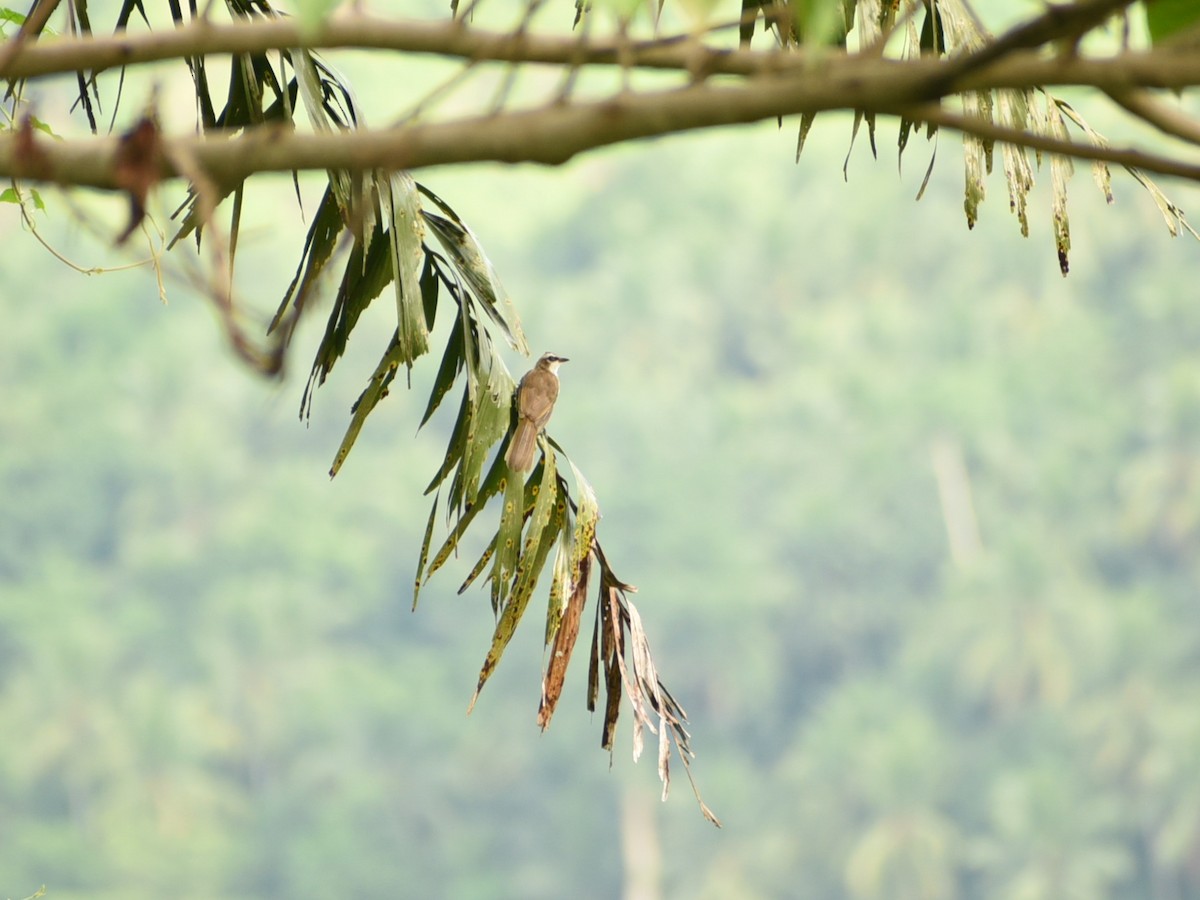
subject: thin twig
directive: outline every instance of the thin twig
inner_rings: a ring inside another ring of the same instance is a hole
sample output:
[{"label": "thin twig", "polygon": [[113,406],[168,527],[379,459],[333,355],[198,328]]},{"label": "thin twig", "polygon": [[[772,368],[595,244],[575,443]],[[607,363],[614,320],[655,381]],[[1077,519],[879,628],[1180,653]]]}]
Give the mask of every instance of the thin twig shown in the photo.
[{"label": "thin twig", "polygon": [[985,119],[952,113],[935,104],[895,109],[894,113],[917,121],[931,123],[990,141],[1006,142],[1013,145],[1072,158],[1106,162],[1200,182],[1200,165],[1134,149],[1122,149],[1074,142],[997,124]]},{"label": "thin twig", "polygon": [[1105,92],[1121,107],[1166,134],[1180,139],[1192,144],[1200,145],[1200,123],[1158,101],[1145,90],[1131,90],[1109,89]]},{"label": "thin twig", "polygon": [[35,4],[16,34],[0,47],[0,78],[9,78],[8,66],[26,44],[40,36],[48,20],[59,4],[60,0],[35,0]]}]

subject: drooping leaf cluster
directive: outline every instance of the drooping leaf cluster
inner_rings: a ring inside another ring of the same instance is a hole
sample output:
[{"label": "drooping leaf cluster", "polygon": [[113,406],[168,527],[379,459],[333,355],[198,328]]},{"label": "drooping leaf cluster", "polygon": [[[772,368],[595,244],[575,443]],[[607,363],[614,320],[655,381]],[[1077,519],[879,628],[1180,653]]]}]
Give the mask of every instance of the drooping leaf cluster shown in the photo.
[{"label": "drooping leaf cluster", "polygon": [[[772,31],[781,48],[820,45],[846,46],[848,36],[856,34],[860,52],[882,52],[898,32],[900,58],[936,57],[956,60],[961,70],[993,55],[999,41],[986,30],[968,0],[924,0],[902,3],[891,0],[795,0],[785,3],[744,0],[740,34],[742,42],[749,46],[757,18],[762,15],[763,27]],[[966,91],[961,96],[963,113],[969,120],[1002,126],[1014,133],[1029,133],[1068,142],[1068,121],[1094,146],[1105,147],[1109,143],[1072,106],[1043,88]],[[1069,272],[1070,228],[1067,207],[1067,183],[1075,168],[1070,158],[1054,153],[1035,152],[1004,141],[1000,149],[1011,209],[1017,217],[1022,235],[1029,236],[1028,199],[1035,182],[1034,172],[1048,155],[1051,190],[1051,222],[1056,251],[1063,276]],[[1126,15],[1131,2],[1091,0],[1062,15],[1062,27],[1019,29],[1006,36],[1010,43],[1035,46],[1058,41],[1072,47],[1111,15]],[[997,141],[964,132],[965,210],[968,227],[974,228],[985,192],[985,178],[992,174]],[[1159,42],[1200,23],[1200,5],[1167,2],[1148,4],[1151,37]],[[1183,229],[1200,239],[1177,206],[1169,200],[1144,171],[1132,166],[1123,166],[1152,197],[1173,236]],[[937,138],[938,124],[901,116],[897,141],[901,159],[913,133],[924,129],[929,140]],[[861,110],[855,113],[850,142],[852,146],[865,119],[872,155],[877,155],[875,113]],[[1092,167],[1095,181],[1111,204],[1109,165],[1097,161]],[[805,114],[798,127],[797,160],[816,115]],[[935,147],[917,198],[923,195],[936,159]]]},{"label": "drooping leaf cluster", "polygon": [[[334,477],[346,461],[368,417],[388,394],[401,367],[408,371],[426,353],[439,312],[454,317],[420,425],[428,423],[447,396],[461,384],[461,398],[445,455],[425,493],[435,495],[418,564],[414,596],[459,548],[461,539],[493,498],[500,501],[499,523],[483,554],[459,589],[464,592],[486,569],[496,626],[471,706],[500,661],[544,572],[551,571],[545,635],[549,649],[537,722],[545,730],[557,706],[591,583],[599,582],[589,662],[587,706],[593,711],[603,695],[602,747],[612,750],[624,694],[632,710],[634,757],[640,756],[646,728],[659,736],[658,767],[666,796],[672,745],[688,768],[691,752],[684,711],[660,681],[638,613],[627,595],[635,589],[615,577],[595,535],[600,512],[594,491],[555,440],[542,439],[543,458],[526,482],[509,470],[503,458],[513,425],[513,380],[501,357],[499,342],[526,356],[530,351],[515,308],[474,233],[447,202],[403,171],[374,170],[363,174],[332,170],[307,232],[298,266],[267,329],[269,344],[259,349],[242,329],[235,297],[218,288],[213,296],[232,345],[249,362],[272,375],[280,370],[297,322],[316,303],[327,279],[338,285],[301,402],[301,417],[310,416],[313,393],[330,375],[367,307],[391,286],[396,308],[396,329],[358,400],[329,472]],[[233,55],[224,96],[214,91],[209,60],[199,56],[185,60],[196,96],[196,129],[226,133],[268,125],[336,133],[363,127],[364,115],[348,82],[315,52],[300,49]],[[174,215],[180,221],[169,245],[193,237],[198,248],[216,242],[233,268],[243,208],[244,184],[220,184],[195,169],[188,195]],[[94,132],[101,128],[98,73],[79,73],[78,102]],[[266,0],[225,0],[232,19],[272,18],[281,14]],[[154,27],[143,0],[125,0],[117,14],[115,30],[127,29],[136,13],[147,27]],[[87,35],[94,29],[85,2],[71,0],[71,28]],[[167,0],[172,23],[200,18],[195,0],[185,10],[178,0]],[[137,133],[158,137],[152,108],[140,119]],[[429,556],[440,511],[448,531],[437,552]],[[570,465],[576,494],[558,468],[559,455]],[[228,222],[218,224],[217,211],[230,199]],[[139,205],[127,231],[139,226],[144,211]],[[706,819],[720,823],[695,792]],[[111,114],[116,122],[120,87]],[[299,205],[301,185],[293,175]]]},{"label": "drooping leaf cluster", "polygon": [[[369,416],[389,391],[401,367],[408,371],[427,353],[438,312],[453,319],[422,425],[461,384],[461,398],[444,459],[427,488],[435,496],[420,554],[417,590],[459,549],[462,537],[491,499],[500,507],[495,531],[462,588],[484,576],[497,622],[475,693],[493,673],[544,572],[551,573],[545,639],[550,648],[538,721],[547,726],[558,699],[594,566],[600,586],[590,664],[589,705],[595,706],[605,683],[604,746],[610,747],[622,692],[629,698],[635,716],[635,747],[643,727],[656,728],[665,749],[672,734],[686,763],[687,742],[682,711],[659,681],[627,587],[613,575],[595,537],[596,499],[572,462],[574,496],[559,461],[567,456],[549,437],[543,443],[543,460],[524,483],[505,468],[502,455],[512,426],[513,381],[499,355],[501,342],[526,355],[528,350],[516,313],[477,240],[451,206],[402,171],[330,172],[295,271],[261,349],[242,327],[243,316],[229,290],[212,289],[232,346],[265,371],[279,371],[296,324],[329,280],[338,285],[302,401],[302,415],[311,408],[312,391],[327,379],[369,305],[390,286],[396,306],[396,329],[357,403],[330,472],[339,472]],[[1071,5],[1060,21],[1041,17],[997,40],[985,32],[967,0],[791,0],[784,2],[743,1],[739,35],[748,44],[760,15],[782,49],[857,45],[859,53],[897,53],[901,58],[938,57],[950,62],[948,78],[996,57],[997,48],[1072,46],[1130,5],[1128,0],[1090,0]],[[232,54],[227,78],[210,77],[210,60],[198,56],[185,61],[195,91],[197,129],[208,134],[277,126],[335,133],[363,128],[363,115],[347,82],[317,54],[304,49]],[[1040,89],[969,92],[961,97],[966,118],[1015,134],[1034,134],[1064,142],[1074,126],[1095,146],[1105,141],[1069,104]],[[172,242],[191,236],[216,248],[231,270],[237,251],[245,186],[221,183],[178,158],[172,161],[193,183]],[[125,137],[127,180],[132,212],[127,234],[141,223],[146,192],[154,185],[157,142],[152,108]],[[1010,205],[1027,235],[1029,195],[1043,154],[1000,140]],[[965,133],[965,209],[969,226],[974,226],[999,139]],[[1070,245],[1066,192],[1073,166],[1067,157],[1049,153],[1052,225],[1060,268],[1067,273]],[[1195,25],[1197,13],[1177,3],[1148,4],[1151,37],[1164,42]],[[102,129],[98,72],[78,72],[78,104],[94,132]],[[1180,211],[1139,170],[1129,170],[1151,193],[1172,232],[1191,229]],[[225,10],[233,20],[271,18],[280,14],[265,0],[226,0]],[[901,117],[897,145],[902,155],[915,131],[936,139],[939,126],[915,113]],[[144,0],[124,0],[114,23],[118,32],[140,21],[153,28]],[[84,35],[94,30],[86,2],[68,2],[68,27]],[[170,20],[177,24],[201,18],[196,2],[167,1]],[[873,152],[877,146],[875,113],[858,111],[850,143],[865,120]],[[306,24],[318,25],[330,4],[305,7]],[[231,198],[226,238],[216,226],[216,212]],[[1110,198],[1108,167],[1094,165],[1095,180]],[[814,119],[809,114],[799,122],[798,156]],[[11,16],[28,40],[43,28]],[[447,534],[433,553],[435,527],[443,519]],[[529,4],[522,29],[541,4]],[[117,120],[119,85],[108,128]],[[16,188],[0,200],[21,200]]]}]

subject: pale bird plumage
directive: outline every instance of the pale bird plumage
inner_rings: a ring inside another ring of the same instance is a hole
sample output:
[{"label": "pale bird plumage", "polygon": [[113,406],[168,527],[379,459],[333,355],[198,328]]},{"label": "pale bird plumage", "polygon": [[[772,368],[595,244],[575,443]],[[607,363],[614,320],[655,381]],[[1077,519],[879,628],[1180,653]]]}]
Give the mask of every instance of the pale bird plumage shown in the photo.
[{"label": "pale bird plumage", "polygon": [[552,353],[545,353],[530,371],[522,377],[515,394],[517,413],[517,424],[505,458],[509,466],[514,472],[523,473],[531,470],[537,445],[537,439],[550,417],[559,392],[559,382],[557,371],[561,364],[570,360]]}]

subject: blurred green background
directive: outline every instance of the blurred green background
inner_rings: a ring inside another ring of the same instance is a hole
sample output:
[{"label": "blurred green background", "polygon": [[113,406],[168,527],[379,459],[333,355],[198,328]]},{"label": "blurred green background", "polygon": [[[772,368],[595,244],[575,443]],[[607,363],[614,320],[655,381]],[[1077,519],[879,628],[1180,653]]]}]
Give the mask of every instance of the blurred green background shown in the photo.
[{"label": "blurred green background", "polygon": [[[691,715],[698,783],[726,828],[705,824],[677,767],[671,800],[660,805],[652,757],[633,765],[626,718],[610,764],[575,671],[549,732],[535,729],[542,647],[535,607],[469,719],[464,715],[493,626],[486,591],[454,592],[471,560],[451,564],[411,613],[411,581],[447,422],[415,434],[431,373],[420,371],[377,410],[338,479],[325,475],[354,400],[389,339],[391,299],[377,301],[305,425],[295,415],[322,314],[301,327],[284,384],[264,384],[235,363],[204,300],[174,280],[165,307],[145,270],[87,277],[61,266],[0,209],[0,872],[0,896],[21,898],[46,883],[52,898],[565,897],[1009,898],[1019,900],[1200,897],[1200,371],[1199,246],[1170,239],[1152,202],[1125,177],[1109,210],[1083,170],[1073,180],[1073,275],[1060,278],[1043,191],[1031,240],[1020,239],[998,176],[974,233],[962,221],[959,140],[945,134],[928,196],[913,202],[931,145],[914,142],[899,178],[890,150],[875,164],[861,141],[841,179],[850,119],[820,121],[796,167],[793,131],[772,126],[662,141],[603,152],[558,170],[484,167],[421,176],[474,227],[521,311],[533,348],[571,356],[551,430],[596,487],[604,516],[599,532],[616,572],[633,584],[664,680]],[[254,188],[238,263],[241,296],[270,313],[293,271],[300,228],[286,178]],[[65,252],[92,265],[107,252],[78,216],[116,232],[123,214],[119,200],[65,201],[51,193],[41,228]],[[1196,192],[1165,185],[1186,210]]]}]

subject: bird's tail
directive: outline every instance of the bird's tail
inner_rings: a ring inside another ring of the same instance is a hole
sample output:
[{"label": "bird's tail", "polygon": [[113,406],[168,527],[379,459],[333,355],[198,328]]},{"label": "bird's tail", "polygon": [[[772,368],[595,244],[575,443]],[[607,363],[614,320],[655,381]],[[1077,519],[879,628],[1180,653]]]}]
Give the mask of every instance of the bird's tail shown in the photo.
[{"label": "bird's tail", "polygon": [[523,473],[532,470],[538,431],[531,422],[526,419],[521,419],[516,428],[505,458],[509,466],[514,472]]}]

